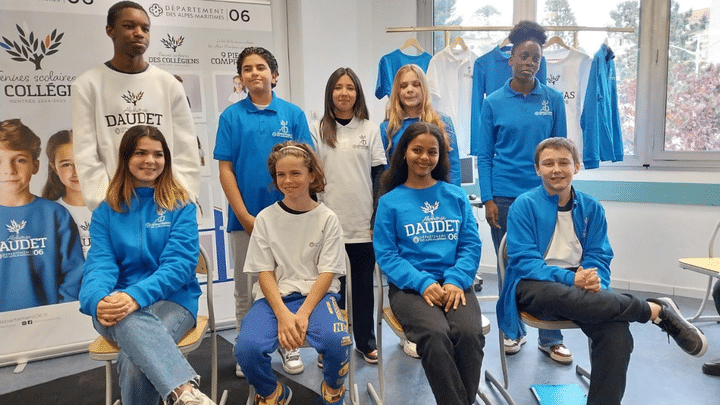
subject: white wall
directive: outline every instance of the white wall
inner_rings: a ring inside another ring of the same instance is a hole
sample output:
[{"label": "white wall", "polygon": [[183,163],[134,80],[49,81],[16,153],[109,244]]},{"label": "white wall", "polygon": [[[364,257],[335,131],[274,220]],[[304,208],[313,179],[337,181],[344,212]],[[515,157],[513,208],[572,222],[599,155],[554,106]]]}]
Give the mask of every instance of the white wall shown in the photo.
[{"label": "white wall", "polygon": [[386,27],[416,25],[416,0],[373,1],[355,0],[287,0],[289,27],[289,50],[292,79],[292,101],[304,109],[309,121],[321,118],[324,107],[324,89],[331,72],[340,67],[351,67],[360,78],[370,111],[370,119],[379,124],[384,118],[385,99],[377,100],[374,95],[378,63],[381,57],[402,45],[409,34],[385,33]]},{"label": "white wall", "polygon": [[[310,121],[312,113],[322,114],[324,86],[329,76],[337,67],[348,66],[354,69],[360,77],[365,91],[372,120],[379,124],[384,118],[385,99],[378,101],[373,95],[377,76],[377,64],[381,56],[401,46],[410,34],[385,32],[386,27],[417,26],[417,0],[388,1],[384,0],[287,0],[289,57],[292,77],[292,101],[304,109]],[[603,202],[607,214],[610,240],[615,252],[613,267],[613,287],[698,297],[704,292],[706,277],[678,268],[677,258],[707,255],[707,239],[720,215],[720,207],[677,205]],[[579,178],[629,181],[717,182],[719,173],[678,172],[655,172],[600,169],[580,172]],[[477,211],[483,245],[481,272],[495,273],[495,260],[489,228],[484,219],[484,210]]]}]

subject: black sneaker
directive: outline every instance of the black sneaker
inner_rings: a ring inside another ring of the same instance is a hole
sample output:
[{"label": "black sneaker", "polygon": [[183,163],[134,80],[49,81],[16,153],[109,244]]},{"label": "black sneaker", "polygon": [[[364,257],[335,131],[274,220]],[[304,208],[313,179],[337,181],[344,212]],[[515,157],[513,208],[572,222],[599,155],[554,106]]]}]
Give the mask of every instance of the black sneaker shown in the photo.
[{"label": "black sneaker", "polygon": [[650,298],[646,301],[660,305],[662,308],[660,315],[654,322],[663,330],[669,334],[676,342],[681,349],[691,355],[699,357],[705,353],[708,347],[707,339],[702,332],[683,317],[674,301],[666,296],[659,298]]}]

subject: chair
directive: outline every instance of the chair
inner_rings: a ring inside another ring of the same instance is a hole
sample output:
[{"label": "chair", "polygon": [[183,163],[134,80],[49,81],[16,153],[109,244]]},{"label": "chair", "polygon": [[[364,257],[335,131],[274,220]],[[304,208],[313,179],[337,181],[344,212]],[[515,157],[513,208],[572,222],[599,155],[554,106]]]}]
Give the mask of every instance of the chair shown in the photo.
[{"label": "chair", "polygon": [[[382,277],[380,268],[376,264],[375,271],[376,281],[378,286],[377,295],[377,304],[376,337],[378,356],[378,364],[379,394],[370,382],[367,386],[368,392],[375,405],[383,405],[385,402],[385,388],[383,368],[382,343],[382,320],[386,322],[394,333],[401,341],[406,339],[402,326],[394,314],[389,306],[383,306],[383,290]],[[491,326],[489,320],[482,314],[482,327],[483,335],[487,335],[490,331]],[[485,404],[491,405],[492,403],[479,388],[478,393]]]},{"label": "chair", "polygon": [[[213,299],[213,272],[212,263],[204,249],[200,245],[200,254],[195,273],[207,276],[207,286],[206,293],[208,312],[208,316],[198,316],[196,326],[187,332],[177,345],[180,351],[185,355],[199,347],[208,330],[211,334],[211,399],[217,403],[217,332],[215,326]],[[90,359],[105,362],[106,397],[105,404],[112,405],[112,362],[116,360],[119,352],[119,347],[112,341],[100,336],[88,346]],[[221,400],[218,404],[223,405],[227,399],[227,391],[224,391]],[[117,400],[114,404],[119,405],[121,400]]]},{"label": "chair", "polygon": [[708,276],[708,281],[705,295],[697,312],[693,317],[687,318],[688,322],[720,322],[720,316],[716,315],[701,316],[712,292],[713,282],[713,278],[720,278],[720,258],[714,257],[714,246],[716,237],[720,228],[720,220],[716,225],[710,237],[708,252],[708,257],[700,258],[683,258],[679,259],[679,266],[684,269],[694,271]]},{"label": "chair", "polygon": [[[501,363],[503,378],[503,383],[500,383],[490,371],[486,370],[485,374],[486,380],[494,386],[500,393],[509,405],[516,405],[508,392],[509,382],[504,344],[504,333],[498,327],[498,333]],[[560,321],[548,321],[539,319],[525,312],[520,312],[520,317],[523,323],[534,328],[554,330],[563,329],[577,329],[580,327],[573,322],[568,320]],[[498,251],[499,284],[500,291],[504,282],[506,263],[508,259],[506,245],[506,234],[501,240]],[[578,365],[575,370],[578,374],[590,379],[590,372]]]}]

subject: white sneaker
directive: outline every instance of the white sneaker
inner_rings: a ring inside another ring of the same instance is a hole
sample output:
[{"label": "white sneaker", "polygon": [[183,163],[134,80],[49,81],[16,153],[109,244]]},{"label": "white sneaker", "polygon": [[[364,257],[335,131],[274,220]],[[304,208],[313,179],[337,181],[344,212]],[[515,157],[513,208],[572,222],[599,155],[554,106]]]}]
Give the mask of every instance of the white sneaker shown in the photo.
[{"label": "white sneaker", "polygon": [[406,339],[401,339],[400,344],[403,348],[403,350],[407,355],[412,357],[415,358],[420,358],[420,357],[417,352],[417,348],[415,343],[410,341]]},{"label": "white sneaker", "polygon": [[245,375],[241,369],[242,368],[238,365],[240,364],[236,364],[235,373],[237,377],[241,378],[245,378]]},{"label": "white sneaker", "polygon": [[279,346],[278,351],[282,362],[283,368],[288,374],[301,374],[304,370],[304,366],[298,349],[287,351],[280,347]]},{"label": "white sneaker", "polygon": [[515,354],[519,352],[521,348],[521,346],[527,342],[526,335],[516,339],[510,339],[504,338],[504,348],[505,354],[510,355]]},{"label": "white sneaker", "polygon": [[215,405],[215,403],[208,397],[197,389],[194,388],[190,391],[186,391],[181,394],[174,403],[174,405]]}]

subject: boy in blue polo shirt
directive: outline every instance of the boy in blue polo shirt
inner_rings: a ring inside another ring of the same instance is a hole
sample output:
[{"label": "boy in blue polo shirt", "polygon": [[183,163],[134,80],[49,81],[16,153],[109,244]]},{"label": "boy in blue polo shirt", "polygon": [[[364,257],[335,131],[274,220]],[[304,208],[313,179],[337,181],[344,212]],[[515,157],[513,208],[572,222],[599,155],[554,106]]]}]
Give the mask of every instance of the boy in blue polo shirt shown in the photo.
[{"label": "boy in blue polo shirt", "polygon": [[[269,189],[272,179],[267,167],[267,159],[274,144],[291,140],[313,145],[306,117],[300,108],[276,96],[272,89],[277,85],[278,65],[274,56],[262,47],[246,47],[238,57],[237,68],[242,83],[248,93],[248,97],[226,108],[220,116],[213,158],[219,161],[220,182],[229,204],[227,229],[234,259],[234,267],[236,319],[236,331],[240,330],[240,323],[252,304],[252,297],[248,296],[248,281],[243,269],[246,254],[256,215],[263,209],[282,199],[283,195],[279,191]],[[288,352],[280,351],[285,371],[296,375],[304,370],[298,351]],[[236,373],[242,377],[242,373],[238,366]]]}]

